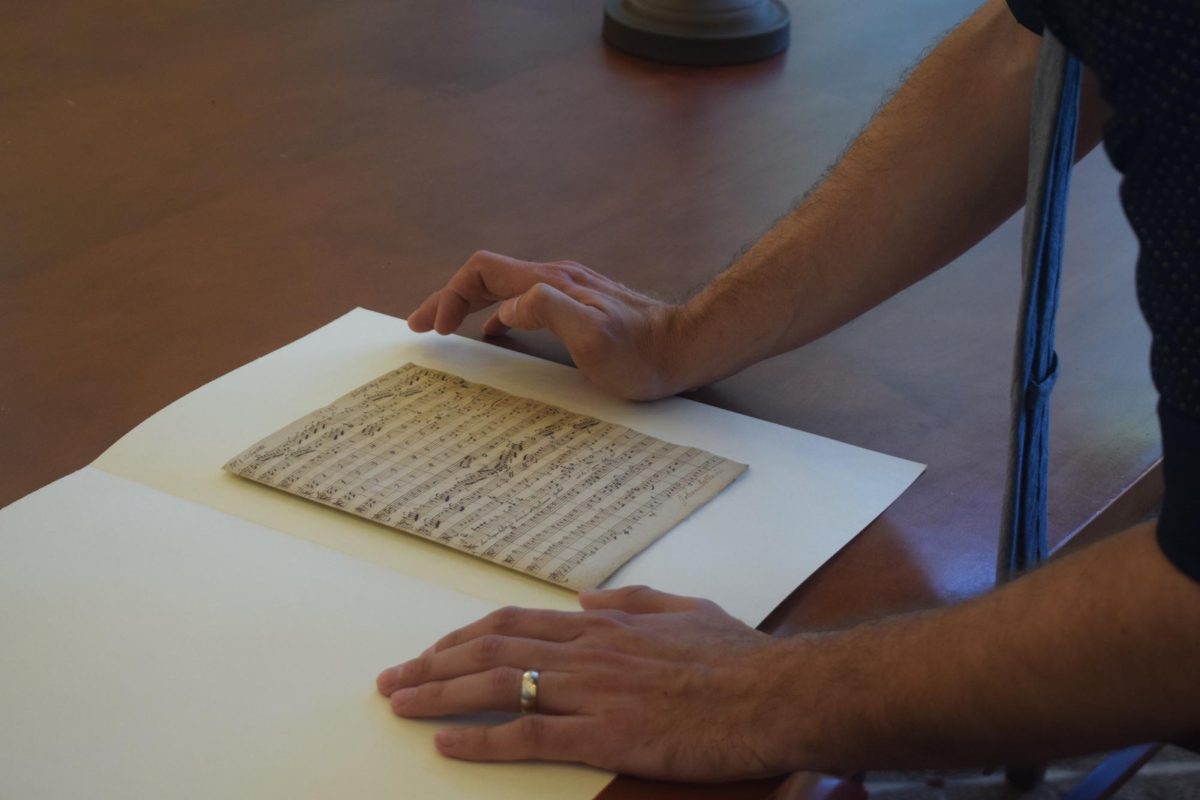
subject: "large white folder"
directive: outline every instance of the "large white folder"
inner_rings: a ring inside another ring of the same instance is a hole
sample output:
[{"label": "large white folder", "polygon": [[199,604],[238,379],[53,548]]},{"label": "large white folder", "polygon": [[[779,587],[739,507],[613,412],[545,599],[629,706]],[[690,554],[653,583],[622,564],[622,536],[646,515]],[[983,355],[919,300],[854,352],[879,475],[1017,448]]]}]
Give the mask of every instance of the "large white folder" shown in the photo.
[{"label": "large white folder", "polygon": [[145,421],[88,467],[0,511],[0,798],[169,796],[224,797],[591,797],[612,776],[577,766],[464,764],[439,758],[431,745],[436,723],[396,720],[371,684],[379,668],[414,655],[446,631],[504,604],[576,608],[572,593],[423,540],[230,476],[220,466],[239,449],[380,374],[411,361],[749,463],[741,479],[621,569],[606,585],[645,583],[667,591],[709,597],[753,625],[892,502],[922,471],[919,465],[678,398],[641,405],[598,393],[573,369],[459,337],[412,334],[403,321],[359,309],[282,349],[202,387]]}]

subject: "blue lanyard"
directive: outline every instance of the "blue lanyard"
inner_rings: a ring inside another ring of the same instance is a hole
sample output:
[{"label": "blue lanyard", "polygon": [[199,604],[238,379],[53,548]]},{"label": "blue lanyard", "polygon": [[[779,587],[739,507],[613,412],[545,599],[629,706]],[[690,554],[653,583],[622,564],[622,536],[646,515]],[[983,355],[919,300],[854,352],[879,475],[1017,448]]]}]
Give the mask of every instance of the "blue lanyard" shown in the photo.
[{"label": "blue lanyard", "polygon": [[1004,581],[1036,566],[1047,557],[1047,506],[1049,407],[1050,394],[1057,376],[1058,360],[1054,350],[1055,317],[1058,303],[1065,217],[1077,127],[1081,70],[1078,62],[1047,29],[1035,81],[1031,125],[1030,164],[1022,247],[1023,287],[1013,369],[1011,438],[1006,490],[997,567],[999,581]]}]

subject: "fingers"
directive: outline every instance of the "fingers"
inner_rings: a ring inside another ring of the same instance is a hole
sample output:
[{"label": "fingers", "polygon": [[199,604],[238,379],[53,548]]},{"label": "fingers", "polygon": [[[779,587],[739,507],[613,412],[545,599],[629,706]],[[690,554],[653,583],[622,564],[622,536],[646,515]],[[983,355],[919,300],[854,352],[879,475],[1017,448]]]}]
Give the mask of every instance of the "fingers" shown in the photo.
[{"label": "fingers", "polygon": [[[520,690],[523,670],[512,667],[499,667],[486,671],[442,681],[435,681],[400,689],[392,693],[389,698],[392,710],[399,716],[412,718],[440,716],[491,711],[516,712],[520,710]],[[583,699],[571,676],[565,673],[540,671],[538,712],[554,714],[576,713],[579,709],[579,702]]]},{"label": "fingers", "polygon": [[485,323],[482,330],[485,336],[501,336],[509,332],[510,328],[501,322],[498,313],[493,313]]},{"label": "fingers", "polygon": [[[458,329],[466,316],[500,301],[519,296],[538,283],[551,283],[563,289],[573,282],[572,275],[578,275],[581,280],[587,277],[585,268],[564,263],[537,263],[524,261],[485,251],[479,251],[471,256],[451,278],[445,287],[427,298],[409,317],[409,327],[418,333],[433,329],[444,335]],[[494,330],[497,326],[489,321]]]},{"label": "fingers", "polygon": [[[575,297],[548,283],[538,283],[534,284],[522,293],[502,303],[496,313],[497,320],[504,326],[524,330],[534,330],[547,329],[565,341],[570,342],[588,334],[603,318],[603,314],[595,308],[582,302]],[[574,289],[575,294],[591,294],[586,290]]]},{"label": "fingers", "polygon": [[487,635],[440,652],[428,650],[417,658],[383,671],[376,681],[381,694],[390,695],[402,688],[483,672],[500,667],[527,669],[572,669],[574,660],[561,644],[521,638]]},{"label": "fingers", "polygon": [[443,289],[440,293],[435,313],[434,328],[438,333],[447,334],[457,329],[467,315],[471,312],[490,304],[495,301],[485,296],[476,299],[464,294],[451,285]]},{"label": "fingers", "polygon": [[432,329],[441,292],[439,291],[431,295],[419,305],[417,309],[409,314],[407,320],[410,330],[420,333],[426,332]]},{"label": "fingers", "polygon": [[586,622],[580,613],[506,607],[497,610],[478,620],[446,635],[433,646],[433,651],[443,651],[479,637],[491,634],[542,640],[553,642],[566,642],[577,638],[583,630]]},{"label": "fingers", "polygon": [[583,760],[582,747],[586,744],[587,720],[577,716],[553,716],[532,714],[523,716],[509,723],[492,727],[471,727],[439,731],[435,738],[436,747],[444,755],[455,758],[477,761],[505,761],[528,760],[570,761]]},{"label": "fingers", "polygon": [[434,329],[443,335],[456,330],[468,314],[520,293],[543,277],[542,265],[523,261],[487,251],[479,251],[472,255],[449,280],[446,287],[432,294],[408,318],[410,328],[418,333]]},{"label": "fingers", "polygon": [[380,692],[387,696],[402,688],[436,680],[443,680],[503,666],[508,667],[575,670],[581,651],[566,646],[577,641],[604,642],[607,647],[624,648],[627,622],[621,614],[645,614],[692,611],[711,606],[708,601],[664,593],[641,585],[611,590],[580,593],[580,603],[586,609],[584,613],[504,607],[445,636],[418,657],[383,671],[376,680]]},{"label": "fingers", "polygon": [[634,614],[683,612],[695,610],[708,602],[701,599],[664,593],[644,586],[637,585],[607,590],[596,590],[581,592],[578,600],[585,610],[616,610]]}]

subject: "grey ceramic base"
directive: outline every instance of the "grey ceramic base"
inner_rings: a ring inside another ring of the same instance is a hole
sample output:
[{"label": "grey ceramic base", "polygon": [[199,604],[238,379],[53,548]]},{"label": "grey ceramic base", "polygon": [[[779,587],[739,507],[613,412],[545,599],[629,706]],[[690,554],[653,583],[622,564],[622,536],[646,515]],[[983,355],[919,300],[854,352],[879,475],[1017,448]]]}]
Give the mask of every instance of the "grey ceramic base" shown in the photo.
[{"label": "grey ceramic base", "polygon": [[618,49],[636,56],[669,63],[691,65],[723,65],[756,61],[776,55],[788,47],[791,19],[787,8],[778,0],[606,0],[603,33],[606,41]]}]

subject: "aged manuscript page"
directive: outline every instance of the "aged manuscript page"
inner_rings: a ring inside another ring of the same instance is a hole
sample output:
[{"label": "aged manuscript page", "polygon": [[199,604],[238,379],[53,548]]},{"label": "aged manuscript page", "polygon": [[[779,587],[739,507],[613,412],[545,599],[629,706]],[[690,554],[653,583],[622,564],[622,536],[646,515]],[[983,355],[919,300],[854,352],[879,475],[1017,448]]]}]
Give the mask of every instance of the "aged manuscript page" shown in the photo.
[{"label": "aged manuscript page", "polygon": [[747,466],[698,449],[667,442],[645,434],[411,363],[374,380],[258,442],[224,465],[230,472],[437,542],[575,590],[597,587],[618,568],[731,483]]}]

